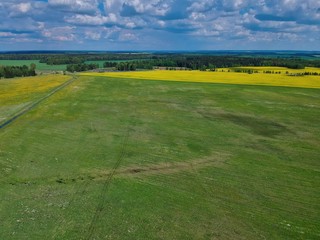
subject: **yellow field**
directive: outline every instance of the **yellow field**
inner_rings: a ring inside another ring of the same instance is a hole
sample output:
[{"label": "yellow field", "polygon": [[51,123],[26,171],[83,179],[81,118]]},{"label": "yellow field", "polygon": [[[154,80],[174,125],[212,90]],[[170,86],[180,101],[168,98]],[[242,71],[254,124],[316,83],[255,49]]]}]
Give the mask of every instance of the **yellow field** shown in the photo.
[{"label": "yellow field", "polygon": [[4,79],[0,79],[0,121],[6,119],[9,115],[13,114],[18,111],[31,102],[38,98],[52,89],[60,85],[70,78],[70,76],[60,75],[43,75],[45,76],[28,77],[22,78]]},{"label": "yellow field", "polygon": [[5,79],[0,79],[0,101],[1,105],[6,105],[10,102],[14,103],[18,99],[20,100],[36,93],[46,92],[50,89],[62,84],[64,82],[71,77],[64,75],[43,75],[45,76],[27,77],[23,78]]},{"label": "yellow field", "polygon": [[[95,73],[90,72],[86,73],[81,73],[81,75],[94,76],[102,76],[120,78],[128,78],[150,80],[156,80],[179,81],[188,82],[211,83],[236,84],[256,85],[279,86],[293,87],[314,88],[320,88],[320,76],[288,76],[285,74],[269,74],[257,73],[253,74],[229,72],[225,71],[226,72],[212,72],[190,71],[178,71],[158,70],[153,71],[147,71],[125,72],[117,72]],[[273,70],[277,71],[277,68],[273,68]],[[320,71],[319,69],[313,69],[316,70]],[[286,68],[281,68],[286,70]],[[303,70],[303,72],[307,70]]]},{"label": "yellow field", "polygon": [[[286,73],[286,72],[295,74],[294,73],[315,72],[320,73],[320,68],[308,67],[307,67],[304,69],[290,69],[283,67],[261,66],[262,67],[238,67],[233,69],[245,69],[249,70],[249,69],[263,73],[263,71],[271,71],[280,72],[284,74]],[[231,67],[230,69],[232,69]]]}]

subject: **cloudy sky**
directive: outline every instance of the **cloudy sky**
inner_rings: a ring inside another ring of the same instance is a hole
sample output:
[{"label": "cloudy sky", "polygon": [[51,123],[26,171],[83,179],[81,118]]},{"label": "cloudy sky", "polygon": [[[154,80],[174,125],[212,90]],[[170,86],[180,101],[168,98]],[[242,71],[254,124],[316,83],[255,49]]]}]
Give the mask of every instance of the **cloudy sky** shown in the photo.
[{"label": "cloudy sky", "polygon": [[257,49],[272,50],[320,50],[320,0],[36,0],[32,1],[20,0],[0,0],[0,51],[15,50],[253,50]]}]

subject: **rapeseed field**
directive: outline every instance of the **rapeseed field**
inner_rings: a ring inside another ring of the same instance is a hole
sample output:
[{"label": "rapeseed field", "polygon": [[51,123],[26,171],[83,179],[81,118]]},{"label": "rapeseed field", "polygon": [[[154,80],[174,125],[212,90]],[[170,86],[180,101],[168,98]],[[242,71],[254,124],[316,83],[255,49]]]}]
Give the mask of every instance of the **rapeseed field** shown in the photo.
[{"label": "rapeseed field", "polygon": [[9,115],[13,114],[21,109],[25,106],[42,96],[48,92],[52,89],[62,84],[70,78],[70,76],[62,75],[41,75],[43,76],[29,77],[9,79],[0,79],[0,121],[6,119]]},{"label": "rapeseed field", "polygon": [[[188,82],[211,83],[236,84],[255,85],[280,86],[291,87],[314,88],[320,88],[320,76],[289,76],[285,74],[286,70],[290,73],[315,72],[320,72],[320,70],[316,68],[312,68],[301,70],[290,70],[286,68],[273,68],[274,72],[280,70],[284,73],[278,74],[266,74],[261,72],[252,74],[244,73],[228,72],[227,69],[221,69],[215,72],[189,71],[181,71],[163,70],[147,71],[125,72],[88,73],[81,73],[81,75],[94,76],[100,76],[120,78],[129,78],[149,80],[156,80],[177,81]],[[270,67],[266,68],[259,68],[257,69],[265,71],[273,69]]]}]

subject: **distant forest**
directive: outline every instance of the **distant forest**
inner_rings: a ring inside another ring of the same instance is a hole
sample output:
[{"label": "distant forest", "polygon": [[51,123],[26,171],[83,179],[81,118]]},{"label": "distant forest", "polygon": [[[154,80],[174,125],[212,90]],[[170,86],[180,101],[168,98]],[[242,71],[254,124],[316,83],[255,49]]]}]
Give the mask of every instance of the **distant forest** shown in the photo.
[{"label": "distant forest", "polygon": [[116,54],[112,53],[108,54],[75,54],[70,54],[0,54],[0,60],[38,60],[42,63],[45,63],[49,65],[75,64],[83,63],[86,61],[100,61],[123,60],[131,60],[151,58],[153,55],[145,54]]},{"label": "distant forest", "polygon": [[[285,67],[293,69],[303,69],[306,67],[320,67],[320,60],[312,60],[284,58],[260,58],[244,57],[222,56],[163,56],[159,57],[154,57],[149,60],[139,60],[127,62],[134,65],[138,69],[152,69],[155,67],[171,67],[184,68],[194,70],[202,70],[207,69],[214,70],[217,68],[225,68],[247,66],[270,66]],[[104,67],[113,66],[118,68],[125,63],[117,63],[107,62]]]},{"label": "distant forest", "polygon": [[[0,54],[0,60],[38,60],[49,65],[56,65],[67,64],[66,71],[73,72],[87,71],[99,68],[98,64],[94,63],[86,63],[86,61],[104,61],[104,68],[111,68],[120,71],[133,71],[137,69],[152,69],[156,67],[175,68],[195,70],[208,70],[215,71],[216,68],[225,68],[247,66],[267,66],[286,67],[292,69],[303,69],[306,67],[320,67],[320,59],[316,57],[306,57],[293,55],[291,56],[272,55],[269,53],[264,55],[250,54],[246,53],[242,55],[234,55],[230,54],[222,55],[217,55],[190,53],[99,53],[38,53],[26,54],[8,53],[6,54]],[[26,70],[26,68],[14,67],[8,72],[17,72],[16,76],[23,74],[31,74],[31,69]],[[5,73],[4,69],[9,67],[2,67],[0,76],[12,76]],[[311,54],[309,56],[315,56]]]}]

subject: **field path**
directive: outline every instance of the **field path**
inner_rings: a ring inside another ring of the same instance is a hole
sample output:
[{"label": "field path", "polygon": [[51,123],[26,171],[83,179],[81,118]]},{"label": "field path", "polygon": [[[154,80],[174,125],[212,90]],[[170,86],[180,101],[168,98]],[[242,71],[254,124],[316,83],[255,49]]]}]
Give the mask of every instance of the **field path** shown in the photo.
[{"label": "field path", "polygon": [[99,220],[101,216],[102,211],[103,211],[106,200],[106,194],[111,184],[113,178],[115,174],[121,163],[125,157],[126,153],[126,150],[130,133],[130,127],[128,126],[122,141],[120,151],[115,163],[113,167],[111,172],[103,184],[98,201],[97,207],[96,208],[92,219],[88,230],[88,234],[86,238],[87,239],[93,239],[96,227],[96,224]]},{"label": "field path", "polygon": [[77,78],[78,77],[73,76],[71,79],[64,83],[60,85],[53,90],[49,93],[43,97],[28,105],[24,108],[15,114],[7,120],[2,123],[0,123],[0,129],[2,129],[6,127],[11,123],[18,119],[18,118],[22,116],[28,112],[33,109],[37,106],[42,102],[50,97],[56,93],[69,85],[74,82]]}]

